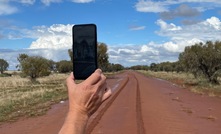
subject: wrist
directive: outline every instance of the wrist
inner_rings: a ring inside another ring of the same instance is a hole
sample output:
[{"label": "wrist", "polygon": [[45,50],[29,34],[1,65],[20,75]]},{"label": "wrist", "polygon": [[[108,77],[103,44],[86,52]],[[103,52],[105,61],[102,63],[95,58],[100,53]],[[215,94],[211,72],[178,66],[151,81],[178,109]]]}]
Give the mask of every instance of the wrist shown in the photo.
[{"label": "wrist", "polygon": [[86,112],[76,109],[69,109],[69,112],[68,110],[66,121],[74,123],[76,122],[80,123],[87,122],[88,118],[89,118]]}]

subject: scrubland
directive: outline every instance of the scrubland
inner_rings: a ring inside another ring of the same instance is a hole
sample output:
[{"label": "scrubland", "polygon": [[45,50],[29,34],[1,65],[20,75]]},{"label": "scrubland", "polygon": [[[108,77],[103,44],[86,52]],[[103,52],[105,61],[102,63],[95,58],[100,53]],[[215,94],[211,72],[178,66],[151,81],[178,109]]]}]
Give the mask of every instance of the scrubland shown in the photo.
[{"label": "scrubland", "polygon": [[[206,79],[202,78],[197,78],[197,79],[191,74],[185,73],[167,72],[158,72],[148,71],[140,70],[138,71],[148,76],[162,79],[167,80],[176,84],[184,88],[186,88],[192,91],[192,92],[204,95],[208,95],[212,97],[221,97],[221,85],[220,85],[216,85],[209,83]],[[219,80],[220,84],[221,84],[221,78],[219,78]]]},{"label": "scrubland", "polygon": [[32,116],[41,115],[45,113],[50,107],[51,104],[57,103],[63,100],[67,99],[67,94],[65,84],[65,79],[66,79],[68,75],[66,74],[54,74],[49,76],[41,78],[36,79],[35,81],[31,81],[30,79],[26,78],[22,78],[18,75],[14,75],[10,77],[0,77],[0,122],[7,121],[13,121],[17,119],[22,116]]}]

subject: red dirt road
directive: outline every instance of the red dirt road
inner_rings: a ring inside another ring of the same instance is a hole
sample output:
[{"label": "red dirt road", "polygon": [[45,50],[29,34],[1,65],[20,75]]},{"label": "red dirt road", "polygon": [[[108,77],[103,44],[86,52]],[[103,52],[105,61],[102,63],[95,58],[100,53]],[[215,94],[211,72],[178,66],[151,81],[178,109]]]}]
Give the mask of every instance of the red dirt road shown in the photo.
[{"label": "red dirt road", "polygon": [[[112,89],[114,93],[98,110],[89,120],[87,128],[87,133],[96,134],[221,134],[221,99],[195,94],[185,89],[180,88],[174,84],[163,80],[146,77],[138,73],[131,71],[129,71],[116,76],[111,79],[108,79],[108,83]],[[58,132],[64,120],[67,109],[67,101],[66,103],[54,105],[50,111],[46,115],[39,117],[23,119],[13,123],[5,123],[0,126],[0,134],[54,134]]]}]

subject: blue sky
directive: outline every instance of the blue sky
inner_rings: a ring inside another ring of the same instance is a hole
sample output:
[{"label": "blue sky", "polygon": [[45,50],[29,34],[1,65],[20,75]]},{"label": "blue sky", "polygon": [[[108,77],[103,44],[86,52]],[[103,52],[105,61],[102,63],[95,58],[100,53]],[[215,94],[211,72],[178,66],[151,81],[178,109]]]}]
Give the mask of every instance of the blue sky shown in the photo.
[{"label": "blue sky", "polygon": [[221,38],[221,0],[0,0],[0,57],[8,61],[10,65],[10,69],[14,69],[17,64],[17,56],[21,53],[26,53],[30,55],[39,55],[57,61],[64,59],[69,59],[67,51],[72,46],[71,29],[74,24],[96,23],[98,30],[98,41],[108,45],[109,61],[113,63],[119,63],[125,66],[140,65],[148,65],[153,62],[157,63],[165,61],[176,61],[180,52],[184,50],[185,46],[193,45],[195,43],[210,40],[215,41]]}]

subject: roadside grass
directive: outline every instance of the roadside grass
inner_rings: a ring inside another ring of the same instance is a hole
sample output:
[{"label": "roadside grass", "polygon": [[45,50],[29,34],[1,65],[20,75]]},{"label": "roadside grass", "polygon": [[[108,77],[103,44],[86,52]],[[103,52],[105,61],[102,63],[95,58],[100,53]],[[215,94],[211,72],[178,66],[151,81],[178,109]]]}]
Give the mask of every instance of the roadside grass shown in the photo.
[{"label": "roadside grass", "polygon": [[[174,83],[184,88],[190,89],[192,92],[200,94],[204,94],[208,95],[212,97],[221,97],[221,85],[214,85],[210,83],[206,80],[202,78],[200,78],[196,79],[192,74],[185,73],[167,72],[156,72],[150,71],[138,70],[138,72],[142,73],[147,76],[152,77],[163,79]],[[221,79],[219,79],[220,84],[221,83]]]},{"label": "roadside grass", "polygon": [[65,84],[65,79],[66,79],[68,75],[66,74],[54,74],[47,77],[39,78],[34,82],[27,78],[21,78],[21,77],[17,75],[10,77],[0,77],[0,122],[10,121],[14,121],[18,119],[19,117],[24,116],[36,116],[44,114],[50,107],[51,105],[60,101],[63,100],[67,99],[67,94]]}]

